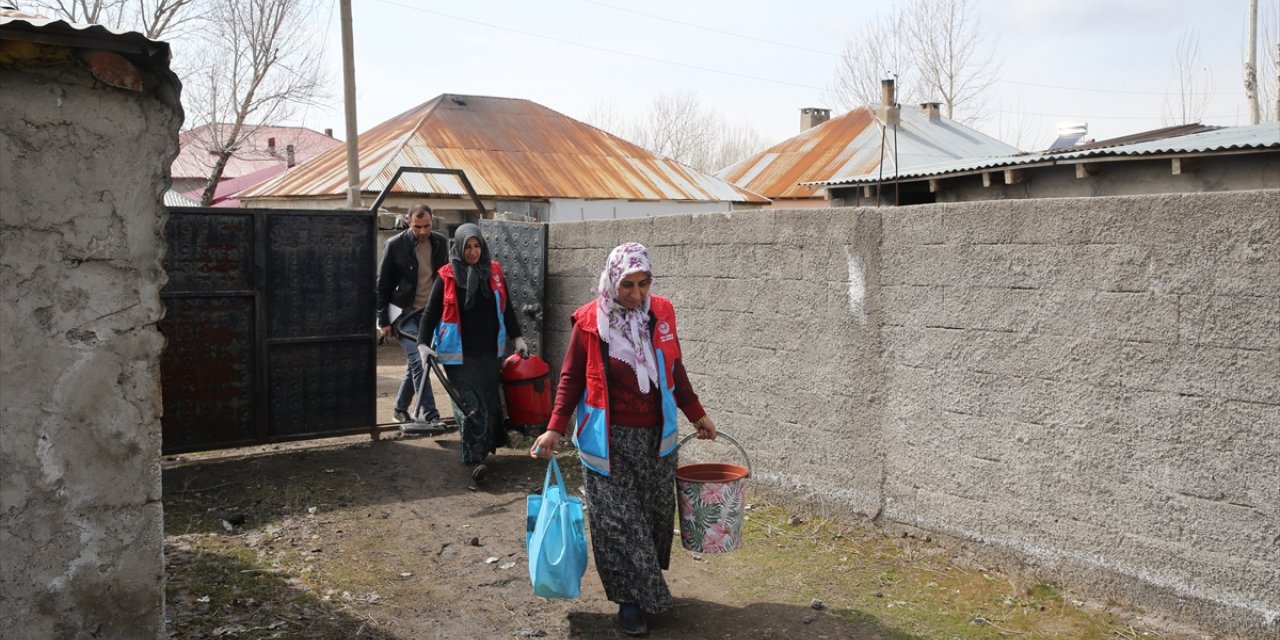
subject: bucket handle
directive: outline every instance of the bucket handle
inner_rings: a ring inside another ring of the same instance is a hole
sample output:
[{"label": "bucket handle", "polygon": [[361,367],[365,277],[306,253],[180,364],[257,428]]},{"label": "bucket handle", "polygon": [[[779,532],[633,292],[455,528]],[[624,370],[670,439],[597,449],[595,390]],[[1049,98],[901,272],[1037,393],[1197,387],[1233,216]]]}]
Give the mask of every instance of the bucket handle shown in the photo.
[{"label": "bucket handle", "polygon": [[[746,463],[748,472],[746,477],[750,477],[752,469],[751,461],[746,451],[738,441],[724,432],[717,431],[717,440],[721,438],[725,438],[739,450],[743,456]],[[696,432],[681,439],[677,446],[677,450],[681,447],[688,441],[696,437]]]}]

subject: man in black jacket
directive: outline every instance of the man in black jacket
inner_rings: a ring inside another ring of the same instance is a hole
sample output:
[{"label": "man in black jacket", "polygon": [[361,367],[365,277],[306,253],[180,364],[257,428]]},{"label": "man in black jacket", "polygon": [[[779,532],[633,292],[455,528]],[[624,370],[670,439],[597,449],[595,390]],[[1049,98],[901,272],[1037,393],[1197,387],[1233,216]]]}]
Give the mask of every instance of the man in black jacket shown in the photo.
[{"label": "man in black jacket", "polygon": [[[415,336],[406,336],[394,330],[390,319],[389,306],[396,305],[405,315],[422,308],[430,294],[437,270],[448,262],[447,240],[443,234],[433,231],[432,210],[425,204],[417,204],[410,208],[408,215],[409,229],[390,238],[383,247],[377,283],[377,321],[380,334],[385,337],[395,336],[406,354],[407,366],[395,402],[395,416],[406,433],[442,431],[430,382],[418,353]],[[420,386],[422,391],[418,401],[427,429],[415,429],[423,422],[414,422],[409,413],[409,405]]]}]

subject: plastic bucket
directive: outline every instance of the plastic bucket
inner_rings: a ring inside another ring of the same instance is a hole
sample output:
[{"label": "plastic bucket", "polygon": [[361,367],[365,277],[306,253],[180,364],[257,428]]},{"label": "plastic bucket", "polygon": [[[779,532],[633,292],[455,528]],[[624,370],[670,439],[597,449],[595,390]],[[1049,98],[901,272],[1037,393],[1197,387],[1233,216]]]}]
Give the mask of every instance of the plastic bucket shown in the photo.
[{"label": "plastic bucket", "polygon": [[[744,517],[746,480],[750,474],[750,461],[745,450],[737,441],[722,432],[716,437],[726,439],[740,450],[748,466],[720,463],[698,463],[679,466],[676,471],[677,493],[679,508],[681,543],[686,550],[704,553],[718,553],[736,550],[740,546],[742,524]],[[681,447],[696,435],[689,435],[679,442]]]}]

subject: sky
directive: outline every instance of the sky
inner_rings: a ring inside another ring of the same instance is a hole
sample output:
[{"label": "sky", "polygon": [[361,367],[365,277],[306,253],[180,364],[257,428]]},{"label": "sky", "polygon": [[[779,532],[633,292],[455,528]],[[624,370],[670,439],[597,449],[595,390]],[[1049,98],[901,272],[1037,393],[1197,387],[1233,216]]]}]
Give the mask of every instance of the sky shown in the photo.
[{"label": "sky", "polygon": [[[728,125],[751,127],[771,144],[798,133],[801,107],[834,108],[829,91],[841,51],[864,24],[895,6],[891,0],[646,0],[486,0],[475,2],[424,0],[352,0],[358,128],[360,132],[446,92],[528,99],[576,119],[588,120],[593,111],[608,107],[628,120],[642,116],[658,95],[686,93],[720,114]],[[1101,140],[1177,123],[1161,117],[1178,97],[1174,60],[1179,39],[1187,32],[1198,38],[1209,100],[1201,121],[1217,125],[1248,125],[1248,108],[1242,87],[1247,0],[976,0],[977,9],[1000,70],[986,101],[988,116],[973,125],[981,131],[1027,150],[1047,147],[1060,123],[1087,123],[1090,137]],[[344,136],[339,12],[335,0],[313,14],[314,36],[325,41],[334,103],[300,112],[291,123]],[[1280,16],[1280,0],[1259,0],[1263,15]]]}]

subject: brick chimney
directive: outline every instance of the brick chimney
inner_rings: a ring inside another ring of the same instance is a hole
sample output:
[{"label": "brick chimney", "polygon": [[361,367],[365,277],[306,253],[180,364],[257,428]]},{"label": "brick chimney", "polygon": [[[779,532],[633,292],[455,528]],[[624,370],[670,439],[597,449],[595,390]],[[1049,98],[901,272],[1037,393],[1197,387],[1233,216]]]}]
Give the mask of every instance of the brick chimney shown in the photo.
[{"label": "brick chimney", "polygon": [[935,122],[939,121],[941,117],[940,102],[933,101],[931,102],[924,102],[920,104],[920,109],[922,113],[926,115],[931,122]]},{"label": "brick chimney", "polygon": [[884,79],[881,81],[882,89],[882,103],[876,109],[876,114],[885,126],[898,125],[901,121],[901,107],[896,103],[895,81],[892,79]]},{"label": "brick chimney", "polygon": [[810,108],[801,108],[801,117],[800,124],[801,132],[826,122],[830,119],[830,109],[809,107]]},{"label": "brick chimney", "polygon": [[333,137],[333,129],[331,128],[325,128],[324,131],[324,135],[331,138]]}]

